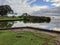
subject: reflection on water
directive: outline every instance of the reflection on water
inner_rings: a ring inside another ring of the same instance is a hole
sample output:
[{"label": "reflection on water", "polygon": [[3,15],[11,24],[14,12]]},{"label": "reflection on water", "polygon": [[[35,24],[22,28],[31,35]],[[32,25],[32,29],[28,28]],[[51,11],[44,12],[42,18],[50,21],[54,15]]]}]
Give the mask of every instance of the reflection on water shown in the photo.
[{"label": "reflection on water", "polygon": [[3,21],[4,22],[0,22],[0,29],[3,28],[9,28],[15,23],[13,22],[9,22],[11,21],[7,22]]},{"label": "reflection on water", "polygon": [[21,21],[16,21],[10,22],[12,21],[8,22],[0,22],[0,28],[4,28],[15,27],[24,27],[28,26],[32,27],[41,28],[52,30],[53,28],[53,30],[57,30],[60,31],[60,18],[51,18],[51,22],[49,23],[24,23],[23,21],[19,22]]},{"label": "reflection on water", "polygon": [[41,28],[52,30],[56,30],[60,31],[60,18],[52,17],[51,18],[51,22],[49,23],[25,23],[17,21],[17,23],[13,23],[15,24],[11,27],[23,27],[28,26],[32,27]]}]

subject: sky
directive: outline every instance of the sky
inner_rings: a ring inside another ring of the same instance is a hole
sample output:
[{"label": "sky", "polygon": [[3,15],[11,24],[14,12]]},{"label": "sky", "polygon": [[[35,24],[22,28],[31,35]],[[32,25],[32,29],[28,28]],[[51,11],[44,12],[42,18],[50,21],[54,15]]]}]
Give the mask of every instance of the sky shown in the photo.
[{"label": "sky", "polygon": [[55,15],[60,16],[60,0],[0,0],[0,5],[10,5],[12,9],[13,9],[15,13],[21,14],[26,13],[33,15]]}]

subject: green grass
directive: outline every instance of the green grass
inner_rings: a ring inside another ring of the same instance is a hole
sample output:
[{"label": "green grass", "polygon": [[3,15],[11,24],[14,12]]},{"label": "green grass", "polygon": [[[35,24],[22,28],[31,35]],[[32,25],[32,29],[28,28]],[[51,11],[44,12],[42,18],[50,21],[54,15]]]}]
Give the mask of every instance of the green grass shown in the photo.
[{"label": "green grass", "polygon": [[24,31],[22,32],[18,32],[6,31],[2,31],[4,30],[0,31],[0,45],[46,45],[44,44],[48,45],[46,44],[50,45],[54,45],[54,41],[52,36],[46,34],[42,34],[35,32]]},{"label": "green grass", "polygon": [[1,21],[10,20],[17,20],[15,21],[19,20],[22,20],[24,18],[14,17],[15,18],[9,17],[0,17],[0,21],[3,20]]}]

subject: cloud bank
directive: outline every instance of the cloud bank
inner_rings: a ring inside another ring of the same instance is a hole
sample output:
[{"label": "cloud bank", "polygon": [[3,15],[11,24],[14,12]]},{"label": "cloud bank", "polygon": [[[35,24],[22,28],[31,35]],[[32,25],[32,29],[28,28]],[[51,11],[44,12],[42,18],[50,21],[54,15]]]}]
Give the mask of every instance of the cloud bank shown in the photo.
[{"label": "cloud bank", "polygon": [[42,9],[38,11],[36,11],[33,13],[31,14],[35,15],[39,15],[37,16],[42,15],[40,16],[44,15],[42,16],[48,16],[46,15],[51,16],[60,16],[60,7],[56,7],[54,8],[53,8],[49,9],[51,8],[46,9]]},{"label": "cloud bank", "polygon": [[31,6],[31,4],[39,0],[0,0],[0,5],[10,5],[14,11],[16,13],[20,14],[24,13],[28,13],[34,15],[60,15],[60,0],[42,0],[45,2],[54,2],[50,5],[54,6],[54,8],[50,8],[46,5],[37,5]]},{"label": "cloud bank", "polygon": [[60,16],[60,0],[44,0],[42,1],[48,2],[52,2],[51,6],[53,7],[51,8],[47,8],[36,11],[31,14],[34,15],[39,15],[48,16],[46,15],[51,16]]},{"label": "cloud bank", "polygon": [[53,2],[52,6],[54,6],[59,7],[60,5],[60,0],[43,0],[46,2]]},{"label": "cloud bank", "polygon": [[6,5],[7,4],[11,6],[14,11],[15,12],[20,14],[21,13],[27,13],[25,12],[30,13],[31,13],[35,11],[37,11],[41,9],[47,8],[47,6],[36,6],[38,5],[34,6],[31,7],[30,4],[38,0],[30,0],[32,1],[28,0],[0,0],[0,5]]}]

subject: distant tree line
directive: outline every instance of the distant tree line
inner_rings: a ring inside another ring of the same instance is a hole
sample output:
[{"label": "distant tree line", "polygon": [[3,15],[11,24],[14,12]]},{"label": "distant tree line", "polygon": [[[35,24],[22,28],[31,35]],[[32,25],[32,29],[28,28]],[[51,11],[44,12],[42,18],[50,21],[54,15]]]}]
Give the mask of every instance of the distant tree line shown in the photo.
[{"label": "distant tree line", "polygon": [[49,23],[51,21],[50,17],[40,16],[33,16],[29,15],[26,13],[24,13],[21,17],[20,15],[20,19],[22,17],[24,22],[26,23],[30,22],[33,23],[43,23],[44,22]]}]

